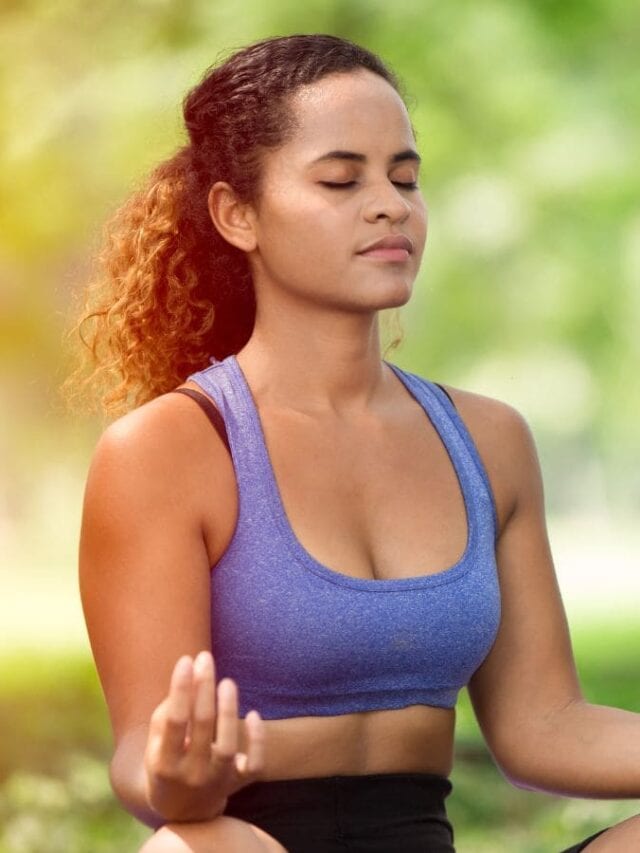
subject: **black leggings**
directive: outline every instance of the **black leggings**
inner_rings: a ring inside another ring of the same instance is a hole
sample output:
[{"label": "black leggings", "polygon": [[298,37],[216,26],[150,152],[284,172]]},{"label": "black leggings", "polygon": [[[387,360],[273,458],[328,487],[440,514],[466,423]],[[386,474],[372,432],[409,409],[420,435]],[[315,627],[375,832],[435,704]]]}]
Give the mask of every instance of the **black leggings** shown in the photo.
[{"label": "black leggings", "polygon": [[[311,777],[251,783],[230,796],[224,813],[250,822],[262,828],[275,838],[291,853],[417,853],[455,853],[453,828],[447,816],[445,800],[452,790],[452,784],[447,777],[433,773],[411,772]],[[605,828],[561,852],[576,853],[588,849],[588,843],[603,833]]]},{"label": "black leggings", "polygon": [[264,829],[280,842],[291,853],[421,853],[454,853],[452,826],[447,817],[444,800],[452,790],[452,784],[446,777],[433,773],[411,772],[358,775],[339,775],[258,782],[251,783],[230,796],[224,813],[248,821]]}]

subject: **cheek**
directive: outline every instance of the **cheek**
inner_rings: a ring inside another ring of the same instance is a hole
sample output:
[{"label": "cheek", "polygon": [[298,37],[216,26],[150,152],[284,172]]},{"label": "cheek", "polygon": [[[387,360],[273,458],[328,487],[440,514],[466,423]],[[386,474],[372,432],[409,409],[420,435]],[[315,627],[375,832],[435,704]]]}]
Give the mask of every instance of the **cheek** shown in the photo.
[{"label": "cheek", "polygon": [[423,196],[420,195],[415,205],[414,210],[414,214],[417,218],[422,220],[426,226],[428,218],[428,209],[427,204]]},{"label": "cheek", "polygon": [[327,269],[349,258],[355,250],[350,239],[351,232],[348,228],[345,215],[316,196],[309,198],[299,194],[297,199],[288,198],[285,204],[284,200],[270,211],[268,233],[264,234],[269,246],[268,253],[274,261],[287,262],[304,265],[310,273],[317,275],[322,273],[322,268]]},{"label": "cheek", "polygon": [[422,239],[422,243],[424,246],[428,229],[428,210],[426,204],[423,202],[414,209],[414,224],[416,236],[421,235]]}]

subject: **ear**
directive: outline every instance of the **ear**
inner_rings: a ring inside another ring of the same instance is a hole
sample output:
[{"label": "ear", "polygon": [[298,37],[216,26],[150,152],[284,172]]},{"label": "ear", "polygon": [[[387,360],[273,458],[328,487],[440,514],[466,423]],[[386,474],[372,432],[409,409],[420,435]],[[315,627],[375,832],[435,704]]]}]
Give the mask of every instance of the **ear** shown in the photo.
[{"label": "ear", "polygon": [[227,182],[217,181],[211,188],[208,195],[208,207],[211,218],[216,228],[223,238],[232,245],[246,252],[252,252],[256,247],[257,243],[253,223],[253,211],[249,205],[240,203],[231,187]]}]

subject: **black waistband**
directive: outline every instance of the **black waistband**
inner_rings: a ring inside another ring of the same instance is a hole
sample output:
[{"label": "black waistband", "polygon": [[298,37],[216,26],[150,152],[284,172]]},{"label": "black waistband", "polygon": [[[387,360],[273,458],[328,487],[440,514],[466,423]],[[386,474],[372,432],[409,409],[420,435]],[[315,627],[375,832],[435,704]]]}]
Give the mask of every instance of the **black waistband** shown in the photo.
[{"label": "black waistband", "polygon": [[240,789],[230,796],[226,813],[245,808],[252,809],[268,804],[287,803],[290,807],[295,802],[301,805],[321,802],[324,798],[332,800],[336,797],[356,803],[360,800],[366,800],[369,807],[374,800],[396,807],[398,802],[408,806],[418,803],[423,807],[426,799],[441,805],[452,790],[452,782],[446,776],[427,772],[393,772],[389,773],[357,774],[256,781]]}]

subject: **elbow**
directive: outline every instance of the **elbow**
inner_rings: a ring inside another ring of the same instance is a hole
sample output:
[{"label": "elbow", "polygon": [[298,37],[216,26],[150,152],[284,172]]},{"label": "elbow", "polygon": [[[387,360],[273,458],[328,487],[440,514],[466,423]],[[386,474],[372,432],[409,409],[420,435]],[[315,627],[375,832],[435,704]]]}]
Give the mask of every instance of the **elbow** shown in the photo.
[{"label": "elbow", "polygon": [[130,763],[123,765],[116,751],[109,765],[109,780],[111,788],[115,796],[125,810],[139,821],[152,829],[156,830],[166,823],[166,819],[152,809],[147,802],[145,796],[141,766],[139,770],[132,768]]},{"label": "elbow", "polygon": [[506,727],[508,729],[500,734],[495,729],[490,732],[485,728],[483,733],[488,750],[495,765],[506,781],[517,788],[525,790],[537,790],[535,783],[535,759],[531,747],[530,738],[523,735],[522,730],[518,733],[515,727]]},{"label": "elbow", "polygon": [[111,760],[108,767],[108,776],[111,789],[116,798],[123,807],[128,811],[130,811],[129,805],[131,784],[123,777],[120,771],[117,753]]},{"label": "elbow", "polygon": [[498,768],[505,779],[508,783],[517,788],[528,791],[533,791],[542,790],[527,776],[526,772],[519,771],[507,766],[498,764]]},{"label": "elbow", "polygon": [[517,766],[517,762],[513,760],[513,757],[510,752],[487,742],[488,749],[495,766],[507,782],[515,787],[527,789],[527,782],[525,776],[522,771],[522,768]]},{"label": "elbow", "polygon": [[506,780],[515,787],[528,791],[552,793],[564,793],[563,782],[564,769],[567,765],[565,732],[574,728],[575,720],[565,716],[585,701],[581,696],[572,696],[568,701],[527,716],[519,715],[517,724],[513,722],[516,715],[511,713],[511,724],[505,724],[492,732],[493,746],[492,750],[495,760]]},{"label": "elbow", "polygon": [[520,737],[515,740],[511,737],[508,742],[502,742],[498,744],[489,745],[489,750],[497,767],[507,782],[515,787],[526,791],[543,792],[549,792],[549,753],[543,744],[531,734],[527,737]]},{"label": "elbow", "polygon": [[528,791],[538,791],[542,789],[537,786],[534,781],[531,769],[523,765],[522,761],[518,761],[509,756],[504,756],[498,757],[495,752],[490,750],[494,763],[506,782],[517,788]]}]

